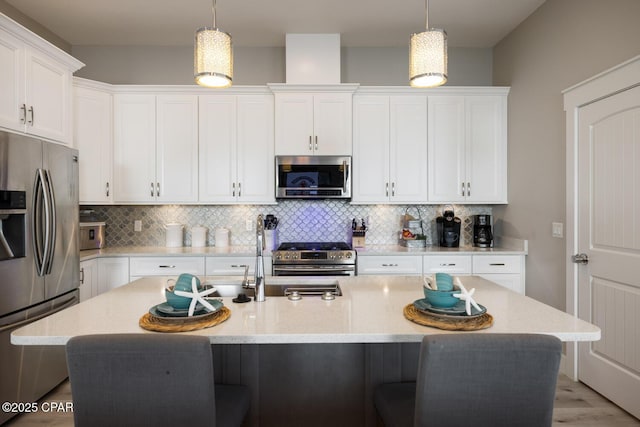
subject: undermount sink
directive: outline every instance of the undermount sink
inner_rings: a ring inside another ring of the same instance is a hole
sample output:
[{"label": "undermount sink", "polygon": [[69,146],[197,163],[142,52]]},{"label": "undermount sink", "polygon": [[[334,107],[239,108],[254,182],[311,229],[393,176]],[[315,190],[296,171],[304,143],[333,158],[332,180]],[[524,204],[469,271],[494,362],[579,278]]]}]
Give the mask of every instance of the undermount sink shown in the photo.
[{"label": "undermount sink", "polygon": [[[333,279],[305,278],[294,277],[286,278],[275,278],[267,277],[265,287],[265,296],[276,297],[281,297],[285,296],[295,300],[297,296],[319,296],[325,299],[333,299],[332,297],[343,295],[338,280]],[[242,279],[209,279],[204,282],[205,287],[212,286],[216,288],[216,292],[209,295],[213,297],[235,297],[244,292],[249,297],[254,295],[253,289],[247,289],[242,287]]]}]

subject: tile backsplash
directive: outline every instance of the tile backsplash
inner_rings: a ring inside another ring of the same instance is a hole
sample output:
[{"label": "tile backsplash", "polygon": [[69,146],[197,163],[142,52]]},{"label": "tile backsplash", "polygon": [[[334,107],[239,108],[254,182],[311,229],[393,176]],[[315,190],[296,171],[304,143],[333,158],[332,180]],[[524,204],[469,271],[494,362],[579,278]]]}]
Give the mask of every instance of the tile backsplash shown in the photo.
[{"label": "tile backsplash", "polygon": [[[353,205],[346,201],[336,200],[286,200],[274,205],[191,205],[131,206],[127,205],[105,206],[82,206],[81,209],[94,209],[97,217],[103,218],[106,223],[106,245],[111,247],[132,246],[165,246],[165,223],[184,223],[184,246],[191,246],[191,228],[195,226],[208,227],[207,246],[214,246],[215,229],[222,227],[230,229],[230,245],[253,245],[255,241],[254,231],[246,231],[247,219],[255,229],[255,221],[258,214],[272,214],[279,218],[278,241],[351,241],[351,223],[353,218],[364,219],[368,227],[365,242],[369,245],[397,244],[402,225],[402,219],[406,211],[415,217],[421,216],[428,245],[433,243],[435,230],[435,218],[441,214],[444,206],[432,205]],[[472,214],[492,214],[491,206],[480,205],[454,205],[454,211],[463,223],[462,244],[470,244],[472,237]],[[134,231],[134,220],[142,221],[142,232]]]}]

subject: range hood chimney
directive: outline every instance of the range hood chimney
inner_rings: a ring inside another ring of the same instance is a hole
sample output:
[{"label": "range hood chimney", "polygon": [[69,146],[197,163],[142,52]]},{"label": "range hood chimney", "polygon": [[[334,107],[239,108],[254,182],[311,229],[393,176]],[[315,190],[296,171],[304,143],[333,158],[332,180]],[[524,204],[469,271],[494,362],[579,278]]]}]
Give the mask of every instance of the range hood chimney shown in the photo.
[{"label": "range hood chimney", "polygon": [[339,84],[341,79],[340,48],[340,34],[300,34],[286,33],[286,84]]}]

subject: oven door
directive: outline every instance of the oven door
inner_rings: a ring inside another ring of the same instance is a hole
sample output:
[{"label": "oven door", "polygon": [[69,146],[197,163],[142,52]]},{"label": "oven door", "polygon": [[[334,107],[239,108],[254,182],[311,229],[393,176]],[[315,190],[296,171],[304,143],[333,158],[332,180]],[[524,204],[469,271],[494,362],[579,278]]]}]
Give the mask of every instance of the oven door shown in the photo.
[{"label": "oven door", "polygon": [[299,265],[301,264],[294,265],[282,264],[278,265],[274,264],[272,267],[274,276],[355,276],[355,265]]}]

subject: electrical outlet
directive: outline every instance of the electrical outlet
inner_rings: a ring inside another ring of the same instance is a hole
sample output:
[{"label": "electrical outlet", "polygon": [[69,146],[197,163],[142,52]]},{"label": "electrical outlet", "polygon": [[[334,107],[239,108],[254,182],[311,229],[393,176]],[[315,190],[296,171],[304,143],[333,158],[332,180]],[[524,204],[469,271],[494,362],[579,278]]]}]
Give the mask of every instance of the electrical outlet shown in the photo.
[{"label": "electrical outlet", "polygon": [[563,237],[563,223],[559,222],[552,222],[552,237],[561,238]]},{"label": "electrical outlet", "polygon": [[136,232],[140,232],[142,229],[142,224],[141,220],[135,220],[134,223],[134,231]]},{"label": "electrical outlet", "polygon": [[251,219],[246,219],[245,224],[245,230],[248,231],[252,231],[253,229],[253,220]]}]

